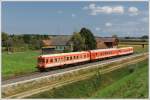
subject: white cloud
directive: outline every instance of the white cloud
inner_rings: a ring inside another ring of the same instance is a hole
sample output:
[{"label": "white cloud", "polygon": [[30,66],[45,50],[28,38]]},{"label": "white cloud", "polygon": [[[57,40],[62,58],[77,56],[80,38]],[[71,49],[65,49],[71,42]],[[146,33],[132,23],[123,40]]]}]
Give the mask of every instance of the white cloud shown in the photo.
[{"label": "white cloud", "polygon": [[124,12],[124,7],[122,6],[117,6],[113,8],[113,12],[118,13],[119,13],[123,14]]},{"label": "white cloud", "polygon": [[72,18],[73,17],[77,16],[75,14],[71,14]]},{"label": "white cloud", "polygon": [[112,26],[112,23],[108,22],[104,24],[106,25],[104,26],[108,27]]},{"label": "white cloud", "polygon": [[98,27],[95,28],[96,31],[100,31],[101,29]]},{"label": "white cloud", "polygon": [[134,7],[129,7],[128,11],[130,14],[130,16],[138,15],[139,13],[139,12],[138,8]]},{"label": "white cloud", "polygon": [[119,14],[123,14],[124,12],[124,7],[122,6],[104,6],[100,7],[102,6],[97,6],[94,4],[89,4],[88,8],[87,6],[83,7],[84,11],[86,8],[86,10],[90,10],[90,15],[96,15],[102,13],[109,14],[114,13]]}]

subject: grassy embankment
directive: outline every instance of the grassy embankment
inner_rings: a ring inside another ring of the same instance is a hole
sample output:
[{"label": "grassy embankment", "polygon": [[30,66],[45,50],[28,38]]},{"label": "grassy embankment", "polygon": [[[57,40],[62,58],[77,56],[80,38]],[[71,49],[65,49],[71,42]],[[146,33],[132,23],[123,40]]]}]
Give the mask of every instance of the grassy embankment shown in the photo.
[{"label": "grassy embankment", "polygon": [[139,67],[135,69],[135,70],[132,74],[128,75],[120,80],[119,80],[116,82],[110,85],[102,90],[97,91],[92,97],[93,98],[148,98],[148,61],[146,60],[143,62],[142,62],[138,65]]},{"label": "grassy embankment", "polygon": [[[37,52],[31,51],[27,51],[25,52],[18,52],[10,54],[5,53],[7,52],[2,52],[2,77],[5,78],[11,77],[14,76],[21,75],[26,73],[30,73],[35,71],[38,70],[34,67],[36,67],[37,57],[40,54]],[[132,46],[134,47],[135,52],[143,52],[148,51],[148,45],[145,45],[145,48],[142,48],[142,45],[131,45],[131,44],[129,45],[119,44],[119,47],[123,47]]]},{"label": "grassy embankment", "polygon": [[40,94],[34,95],[28,98],[147,98],[148,96],[148,60],[146,60],[136,64],[128,65],[128,66],[114,71],[103,75],[97,74],[95,76],[91,77],[88,79],[76,82],[59,88],[55,88],[52,90],[44,92]]},{"label": "grassy embankment", "polygon": [[14,76],[23,74],[33,72],[37,70],[35,67],[36,67],[37,59],[37,55],[38,57],[39,53],[34,51],[28,51],[24,52],[18,52],[10,54],[6,53],[8,52],[3,52],[2,55],[2,76],[3,78],[7,78],[11,76]]}]

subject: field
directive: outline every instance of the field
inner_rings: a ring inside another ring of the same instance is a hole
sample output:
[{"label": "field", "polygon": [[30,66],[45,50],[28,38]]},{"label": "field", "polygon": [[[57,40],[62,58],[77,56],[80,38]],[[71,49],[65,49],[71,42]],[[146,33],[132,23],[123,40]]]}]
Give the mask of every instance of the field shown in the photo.
[{"label": "field", "polygon": [[149,51],[148,50],[148,45],[144,45],[144,49],[142,46],[143,45],[137,45],[129,43],[127,44],[121,43],[117,46],[120,48],[122,47],[126,47],[130,46],[134,48],[135,53],[140,53]]},{"label": "field", "polygon": [[8,52],[3,52],[2,55],[2,76],[3,78],[7,78],[11,76],[14,76],[24,74],[33,72],[37,70],[35,67],[36,67],[37,59],[37,55],[38,57],[39,53],[34,51],[28,51],[24,52],[18,52],[10,54],[6,53]]},{"label": "field", "polygon": [[[5,78],[21,75],[28,73],[34,72],[38,70],[34,67],[36,67],[37,59],[38,54],[39,56],[39,52],[33,51],[27,51],[25,52],[18,52],[10,54],[5,53],[7,52],[2,52],[2,77]],[[130,46],[134,47],[135,52],[139,53],[148,51],[148,45],[145,45],[145,48],[142,48],[142,45],[135,45],[127,44],[129,45],[125,44],[119,44],[118,48],[119,47],[125,47]]]},{"label": "field", "polygon": [[125,77],[118,81],[107,87],[102,90],[97,91],[97,93],[92,97],[95,98],[148,98],[148,61],[146,61],[139,64],[140,65],[138,66],[142,68],[139,68],[135,69],[135,71],[131,74]]},{"label": "field", "polygon": [[106,74],[100,75],[101,74],[96,74],[93,76],[88,78],[88,79],[72,83],[68,85],[63,86],[59,88],[55,88],[51,90],[38,94],[28,97],[29,98],[148,98],[148,60],[145,60],[136,64],[132,64],[125,67],[111,72]]}]

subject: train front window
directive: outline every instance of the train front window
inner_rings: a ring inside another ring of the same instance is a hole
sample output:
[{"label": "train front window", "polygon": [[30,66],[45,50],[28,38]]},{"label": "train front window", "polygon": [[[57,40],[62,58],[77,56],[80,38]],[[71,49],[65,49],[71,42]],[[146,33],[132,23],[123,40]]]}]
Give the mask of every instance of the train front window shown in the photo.
[{"label": "train front window", "polygon": [[44,63],[44,59],[40,58],[38,60],[39,63]]}]

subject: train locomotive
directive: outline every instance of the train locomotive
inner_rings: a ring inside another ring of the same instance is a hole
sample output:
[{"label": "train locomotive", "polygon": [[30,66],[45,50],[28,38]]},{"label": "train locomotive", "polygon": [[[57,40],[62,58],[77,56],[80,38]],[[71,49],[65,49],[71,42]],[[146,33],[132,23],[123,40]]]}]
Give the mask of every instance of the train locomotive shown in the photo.
[{"label": "train locomotive", "polygon": [[115,57],[125,55],[134,53],[133,52],[133,47],[126,47],[122,48],[115,48],[103,49],[99,49],[86,51],[76,52],[64,53],[56,54],[52,54],[42,55],[38,56],[38,61],[37,68],[41,71],[43,71],[47,69],[47,68],[56,67],[63,67],[64,65],[75,64],[86,62],[98,60],[102,60],[102,59]]}]

